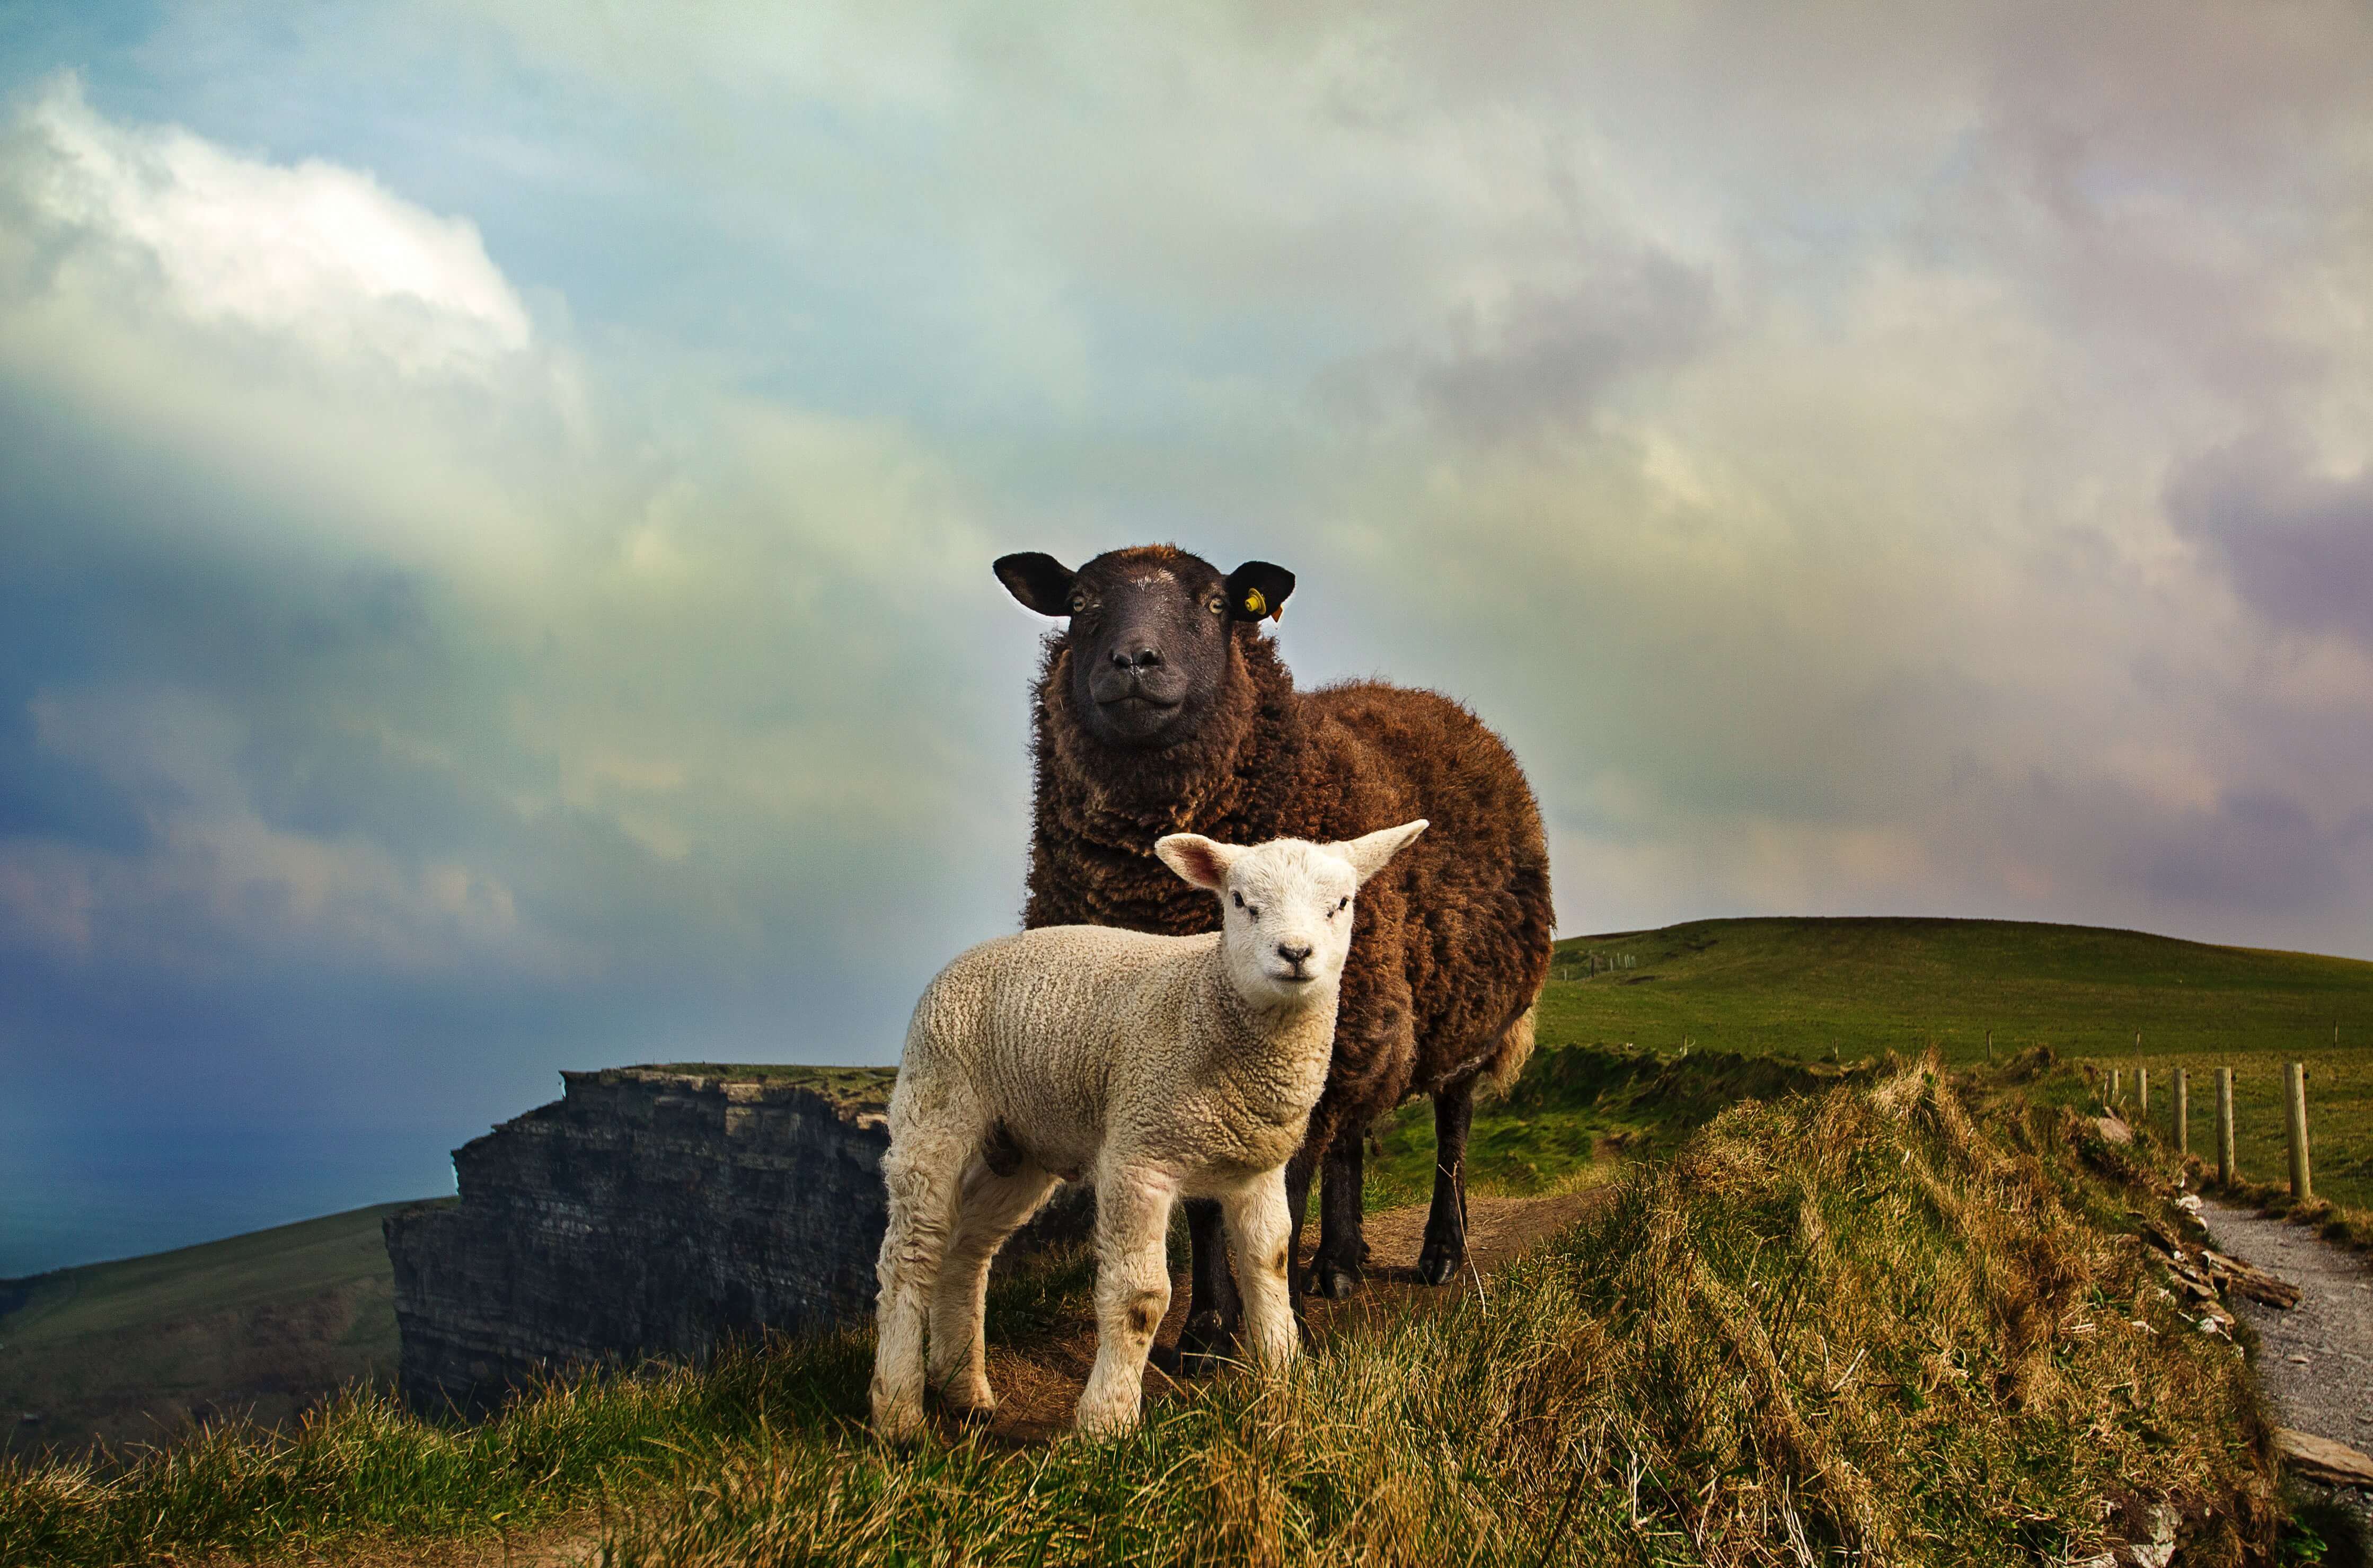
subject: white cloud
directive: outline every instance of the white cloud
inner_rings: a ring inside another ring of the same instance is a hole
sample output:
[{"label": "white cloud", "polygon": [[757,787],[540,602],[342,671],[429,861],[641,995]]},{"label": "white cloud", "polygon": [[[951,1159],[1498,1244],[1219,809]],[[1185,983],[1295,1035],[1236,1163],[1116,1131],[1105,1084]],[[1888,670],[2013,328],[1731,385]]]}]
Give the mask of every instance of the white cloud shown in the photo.
[{"label": "white cloud", "polygon": [[152,274],[160,303],[194,323],[249,327],[332,359],[378,356],[405,374],[475,374],[528,347],[532,335],[527,309],[487,256],[476,227],[465,219],[439,217],[387,192],[368,174],[313,159],[290,167],[239,156],[177,127],[129,127],[105,120],[88,106],[78,76],[58,77],[24,109],[8,140],[11,192],[48,264],[71,267],[83,258],[56,259],[62,242],[88,245],[93,264],[133,267]]}]

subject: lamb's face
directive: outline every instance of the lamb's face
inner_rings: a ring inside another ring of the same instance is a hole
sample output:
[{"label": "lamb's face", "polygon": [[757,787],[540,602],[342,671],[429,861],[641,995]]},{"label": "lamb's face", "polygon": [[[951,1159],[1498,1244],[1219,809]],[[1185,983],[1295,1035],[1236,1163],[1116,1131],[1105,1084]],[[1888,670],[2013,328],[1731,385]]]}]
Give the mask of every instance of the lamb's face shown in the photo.
[{"label": "lamb's face", "polygon": [[1229,972],[1240,993],[1257,1005],[1275,1006],[1330,993],[1339,981],[1350,944],[1359,877],[1350,861],[1319,845],[1283,839],[1245,852],[1229,867],[1222,887],[1222,943]]},{"label": "lamb's face", "polygon": [[1222,903],[1222,943],[1229,975],[1241,993],[1258,1007],[1289,1005],[1335,993],[1350,947],[1356,890],[1428,826],[1420,819],[1326,846],[1297,840],[1276,840],[1246,850],[1187,833],[1164,836],[1153,846],[1158,856],[1186,881],[1217,893]]}]

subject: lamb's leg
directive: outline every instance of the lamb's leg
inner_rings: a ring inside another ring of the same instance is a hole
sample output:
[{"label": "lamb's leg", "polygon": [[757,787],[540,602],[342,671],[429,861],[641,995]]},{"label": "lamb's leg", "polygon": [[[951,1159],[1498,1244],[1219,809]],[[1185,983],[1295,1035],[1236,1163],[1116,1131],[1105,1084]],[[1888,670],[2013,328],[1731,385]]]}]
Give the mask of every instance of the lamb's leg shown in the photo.
[{"label": "lamb's leg", "polygon": [[1433,1099],[1437,1153],[1434,1190],[1417,1272],[1428,1284],[1442,1285],[1453,1279],[1465,1261],[1467,1232],[1464,1176],[1464,1158],[1471,1121],[1474,1083],[1471,1077],[1442,1090]]},{"label": "lamb's leg", "polygon": [[1171,1297],[1164,1241],[1177,1183],[1162,1173],[1140,1168],[1114,1171],[1098,1180],[1096,1215],[1098,1355],[1076,1411],[1076,1423],[1082,1432],[1111,1434],[1128,1431],[1138,1424],[1147,1353]]},{"label": "lamb's leg", "polygon": [[985,1414],[994,1409],[995,1400],[986,1376],[983,1318],[991,1262],[998,1249],[1037,1208],[1057,1181],[1053,1176],[1027,1163],[1009,1176],[998,1176],[976,1152],[966,1165],[957,1221],[941,1263],[931,1299],[928,1359],[929,1381],[956,1411]]},{"label": "lamb's leg", "polygon": [[1235,1274],[1243,1295],[1245,1335],[1251,1356],[1262,1367],[1282,1367],[1300,1353],[1299,1336],[1289,1283],[1291,1235],[1283,1172],[1271,1172],[1244,1185],[1224,1200],[1226,1226]]},{"label": "lamb's leg", "polygon": [[1229,1264],[1227,1244],[1223,1238],[1221,1204],[1214,1200],[1190,1199],[1184,1203],[1191,1253],[1188,1312],[1178,1337],[1177,1369],[1181,1376],[1202,1376],[1215,1372],[1234,1352],[1242,1314],[1240,1295]]},{"label": "lamb's leg", "polygon": [[884,1157],[883,1168],[888,1198],[888,1222],[877,1264],[877,1355],[871,1393],[873,1429],[882,1436],[895,1440],[913,1436],[923,1427],[924,1339],[929,1301],[944,1249],[956,1217],[961,1162],[969,1150],[968,1143],[910,1129]]},{"label": "lamb's leg", "polygon": [[1321,1235],[1314,1262],[1312,1288],[1328,1298],[1342,1299],[1355,1294],[1364,1277],[1365,1247],[1362,1235],[1363,1126],[1348,1119],[1327,1148],[1321,1195]]}]

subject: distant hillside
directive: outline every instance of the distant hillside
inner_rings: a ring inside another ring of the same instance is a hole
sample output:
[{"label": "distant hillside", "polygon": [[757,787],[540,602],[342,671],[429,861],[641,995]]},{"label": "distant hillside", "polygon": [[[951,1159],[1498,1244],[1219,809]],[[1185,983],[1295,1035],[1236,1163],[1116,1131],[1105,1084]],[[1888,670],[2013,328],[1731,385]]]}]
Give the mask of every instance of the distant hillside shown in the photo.
[{"label": "distant hillside", "polygon": [[2157,1086],[2152,1115],[2165,1125],[2176,1068],[2192,1074],[2192,1148],[2211,1148],[2215,1067],[2235,1069],[2237,1140],[2242,1171],[2262,1180],[2280,1179],[2285,1167],[2278,1063],[2296,1059],[2308,1064],[2317,1191],[2350,1204],[2373,1207],[2373,963],[2341,958],[2206,945],[2139,933],[2069,925],[1965,920],[1774,918],[1695,922],[1655,930],[1584,936],[1560,944],[1539,1016],[1542,1045],[1632,1045],[1667,1057],[1682,1049],[1845,1061],[1934,1046],[1959,1063],[1984,1060],[1989,1030],[2000,1057],[2036,1044],[2119,1072],[2131,1098],[2136,1067],[2148,1068]]},{"label": "distant hillside", "polygon": [[236,1411],[278,1422],[344,1383],[360,1378],[392,1380],[399,1345],[392,1302],[392,1273],[380,1223],[397,1204],[387,1203],[171,1251],[0,1283],[0,1447],[18,1453],[53,1445],[79,1447],[97,1436],[112,1442],[158,1440],[194,1414]]},{"label": "distant hillside", "polygon": [[2373,1046],[2373,961],[2212,946],[2138,933],[2068,925],[1968,920],[1773,918],[1694,922],[1656,930],[1578,937],[1560,944],[1541,1019],[1544,1042],[1619,1043],[1671,1051],[1687,1042],[1745,1053],[1825,1057],[1834,1046],[1844,1057],[1936,1045],[1952,1060],[1982,1059],[1989,1029],[2000,1052],[2042,1043],[2069,1057],[2131,1055],[2138,1030],[2145,1051],[2184,1053],[2237,1049],[2329,1050],[2337,1020],[2344,1048]]}]

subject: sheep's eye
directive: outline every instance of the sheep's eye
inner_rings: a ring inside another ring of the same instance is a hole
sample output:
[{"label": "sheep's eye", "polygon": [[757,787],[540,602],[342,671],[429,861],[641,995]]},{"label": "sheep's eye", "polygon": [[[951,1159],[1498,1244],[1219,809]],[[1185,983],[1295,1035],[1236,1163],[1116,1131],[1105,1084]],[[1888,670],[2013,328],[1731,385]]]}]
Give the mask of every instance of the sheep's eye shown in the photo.
[{"label": "sheep's eye", "polygon": [[1235,907],[1241,910],[1246,907],[1240,892],[1232,892],[1231,896]]},{"label": "sheep's eye", "polygon": [[1084,613],[1089,607],[1090,601],[1088,596],[1083,593],[1076,593],[1070,598],[1070,608],[1072,614],[1076,615]]},{"label": "sheep's eye", "polygon": [[1214,596],[1207,601],[1207,609],[1215,616],[1224,615],[1227,607],[1225,598],[1219,596]]},{"label": "sheep's eye", "polygon": [[1337,909],[1338,913],[1347,909],[1350,901],[1350,896],[1345,896],[1338,902]]}]

